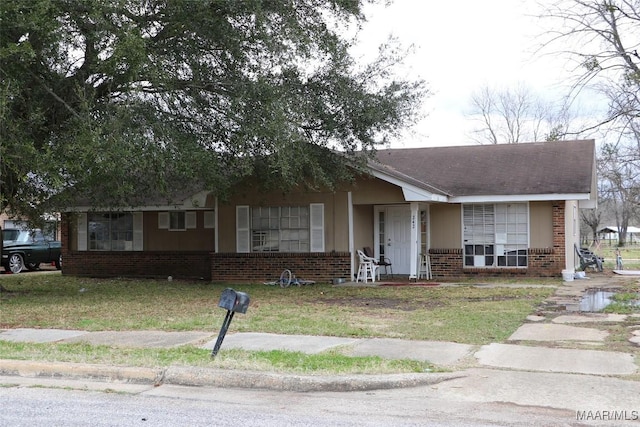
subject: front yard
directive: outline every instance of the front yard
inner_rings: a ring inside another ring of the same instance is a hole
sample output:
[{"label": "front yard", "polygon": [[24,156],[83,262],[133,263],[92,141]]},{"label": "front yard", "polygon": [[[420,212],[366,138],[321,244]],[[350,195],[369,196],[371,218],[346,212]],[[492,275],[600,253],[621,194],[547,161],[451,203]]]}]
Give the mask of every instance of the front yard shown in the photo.
[{"label": "front yard", "polygon": [[[547,281],[543,287],[516,286],[512,287],[475,286],[471,283],[441,286],[339,287],[323,284],[286,288],[262,285],[225,285],[197,282],[142,280],[102,280],[36,273],[2,276],[2,285],[11,292],[0,292],[0,329],[17,328],[42,328],[77,329],[90,331],[121,330],[208,331],[218,334],[226,311],[218,307],[220,295],[227,286],[248,293],[251,300],[247,313],[234,316],[229,332],[261,332],[349,337],[375,337],[448,341],[478,345],[505,341],[561,282]],[[193,346],[186,346],[174,349],[126,349],[78,344],[27,344],[0,341],[0,359],[20,359],[144,366],[166,366],[172,364],[204,365],[210,367],[279,370],[298,372],[343,372],[350,373],[413,372],[433,369],[428,363],[409,361],[389,361],[374,357],[347,357],[337,353],[306,355],[283,352],[251,352],[223,349],[213,361],[207,351]]]}]

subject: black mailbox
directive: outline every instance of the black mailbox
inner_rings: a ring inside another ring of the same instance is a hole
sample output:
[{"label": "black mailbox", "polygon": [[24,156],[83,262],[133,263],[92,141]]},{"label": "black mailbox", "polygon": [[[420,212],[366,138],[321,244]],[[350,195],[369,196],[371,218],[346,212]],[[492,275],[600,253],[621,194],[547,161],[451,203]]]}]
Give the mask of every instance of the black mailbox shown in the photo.
[{"label": "black mailbox", "polygon": [[250,300],[248,294],[234,290],[229,287],[222,292],[219,303],[219,307],[223,308],[232,312],[246,313],[249,305]]},{"label": "black mailbox", "polygon": [[248,294],[236,291],[230,288],[227,288],[222,292],[219,303],[219,307],[227,310],[218,338],[210,356],[215,357],[218,352],[233,317],[236,312],[242,313],[246,313],[250,300]]}]

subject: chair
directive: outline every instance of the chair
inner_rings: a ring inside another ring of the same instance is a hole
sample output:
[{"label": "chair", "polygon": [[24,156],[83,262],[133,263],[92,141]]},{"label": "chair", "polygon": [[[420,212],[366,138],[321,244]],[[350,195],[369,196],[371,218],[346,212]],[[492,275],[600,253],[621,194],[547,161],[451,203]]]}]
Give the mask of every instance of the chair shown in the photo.
[{"label": "chair", "polygon": [[599,272],[603,272],[603,258],[599,257],[589,250],[585,248],[580,248],[575,244],[573,244],[580,261],[580,269],[585,272],[587,268],[590,267]]},{"label": "chair", "polygon": [[[378,268],[384,267],[385,271],[385,275],[388,276],[391,271],[391,277],[393,277],[392,262],[387,258],[381,255],[380,259],[375,259],[373,251],[370,247],[364,247],[363,250],[366,256],[374,259],[376,264],[377,264]],[[380,270],[378,270],[378,280],[380,277]]]},{"label": "chair", "polygon": [[369,257],[361,250],[357,250],[359,258],[359,267],[356,282],[363,281],[366,283],[370,277],[372,282],[375,282],[375,277],[378,266],[376,262],[375,258]]}]

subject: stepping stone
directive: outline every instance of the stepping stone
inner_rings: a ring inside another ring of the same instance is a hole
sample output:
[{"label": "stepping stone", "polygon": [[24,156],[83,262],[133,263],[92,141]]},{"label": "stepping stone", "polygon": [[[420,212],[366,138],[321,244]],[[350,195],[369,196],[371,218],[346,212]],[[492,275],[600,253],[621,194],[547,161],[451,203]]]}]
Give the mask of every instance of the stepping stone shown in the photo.
[{"label": "stepping stone", "polygon": [[553,323],[577,323],[600,322],[621,322],[627,320],[627,315],[621,314],[599,314],[581,315],[578,314],[574,315],[562,315],[552,319]]},{"label": "stepping stone", "polygon": [[554,324],[524,324],[513,333],[508,340],[535,341],[604,341],[609,334],[608,332],[592,328],[588,328]]}]

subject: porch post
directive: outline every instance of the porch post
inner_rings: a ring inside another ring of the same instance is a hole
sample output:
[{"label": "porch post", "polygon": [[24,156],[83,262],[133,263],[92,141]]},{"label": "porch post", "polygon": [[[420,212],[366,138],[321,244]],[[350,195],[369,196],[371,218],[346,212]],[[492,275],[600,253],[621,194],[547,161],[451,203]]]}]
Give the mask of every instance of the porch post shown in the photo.
[{"label": "porch post", "polygon": [[576,255],[574,245],[580,246],[580,240],[578,220],[578,205],[577,201],[566,200],[564,204],[563,215],[565,217],[560,219],[564,221],[564,232],[558,237],[554,232],[554,239],[557,237],[564,238],[564,246],[564,269],[571,273],[575,272],[576,261],[574,261]]},{"label": "porch post", "polygon": [[354,231],[353,220],[354,222],[353,213],[353,202],[352,193],[350,190],[347,194],[348,220],[348,241],[350,257],[350,273],[351,281],[353,281],[355,277],[355,267],[354,244]]},{"label": "porch post", "polygon": [[410,239],[411,243],[410,254],[410,272],[409,279],[417,279],[418,261],[418,245],[419,213],[419,204],[416,202],[411,202],[410,205],[411,215],[410,228]]}]

